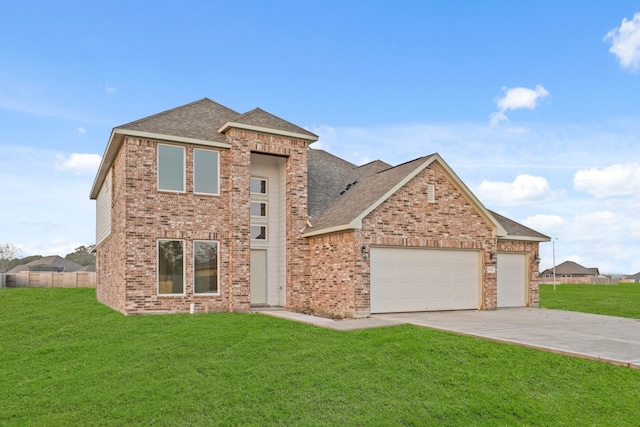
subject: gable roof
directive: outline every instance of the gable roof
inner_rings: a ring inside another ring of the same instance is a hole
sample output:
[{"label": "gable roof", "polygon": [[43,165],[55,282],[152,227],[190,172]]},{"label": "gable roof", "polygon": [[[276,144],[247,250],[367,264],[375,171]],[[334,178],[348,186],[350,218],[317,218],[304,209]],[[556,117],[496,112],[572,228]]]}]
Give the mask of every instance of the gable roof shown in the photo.
[{"label": "gable roof", "polygon": [[[587,268],[575,262],[571,261],[566,261],[554,267],[556,275],[575,275],[592,276],[599,275],[599,268]],[[553,271],[553,267],[544,271],[540,274],[551,274]]]},{"label": "gable roof", "polygon": [[[436,153],[397,166],[379,171],[373,174],[362,178],[352,187],[356,190],[345,191],[335,201],[316,221],[310,220],[311,227],[306,229],[304,235],[311,236],[352,229],[358,229],[362,227],[362,219],[423,170],[435,162],[439,164],[476,208],[480,214],[488,220],[497,230],[498,236],[507,236],[507,231],[502,226],[457,176],[440,156]],[[376,167],[382,166],[376,163]]]},{"label": "gable roof", "polygon": [[222,124],[240,116],[240,113],[219,104],[207,98],[203,99],[122,125],[115,127],[119,130],[135,131],[153,134],[162,135],[161,139],[165,139],[169,136],[183,138],[188,138],[203,141],[227,143],[225,136],[219,133],[218,129]]},{"label": "gable roof", "polygon": [[11,269],[8,273],[16,273],[24,271],[47,271],[70,272],[78,271],[84,268],[83,266],[74,262],[56,255],[57,256],[49,256],[37,259],[26,264],[19,265]]},{"label": "gable roof", "polygon": [[223,134],[230,128],[238,128],[266,133],[270,133],[302,139],[313,142],[318,140],[318,136],[308,131],[289,122],[267,112],[259,108],[253,110],[231,119],[218,128],[217,131]]},{"label": "gable roof", "polygon": [[90,193],[90,199],[96,199],[106,176],[124,140],[125,135],[165,141],[178,142],[225,148],[231,148],[223,132],[233,127],[299,138],[312,142],[317,140],[318,136],[260,109],[255,109],[247,113],[242,114],[206,98],[200,100],[115,127],[112,131],[99,168]]}]

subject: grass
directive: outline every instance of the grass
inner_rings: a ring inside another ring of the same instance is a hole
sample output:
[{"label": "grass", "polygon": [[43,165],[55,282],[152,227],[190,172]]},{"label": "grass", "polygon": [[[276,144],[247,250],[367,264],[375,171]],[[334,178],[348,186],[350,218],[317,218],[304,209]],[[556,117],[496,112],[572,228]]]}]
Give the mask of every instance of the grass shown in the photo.
[{"label": "grass", "polygon": [[637,425],[640,412],[640,371],[636,370],[412,326],[403,326],[346,332],[333,331],[260,315],[222,314],[125,317],[95,302],[93,290],[85,289],[0,289],[0,426],[104,426],[143,425],[178,426],[233,425],[392,425],[417,426],[430,425],[499,426],[538,425]]},{"label": "grass", "polygon": [[557,285],[555,292],[552,285],[540,285],[540,307],[565,310],[640,319],[640,284],[630,283],[622,283],[617,285]]}]

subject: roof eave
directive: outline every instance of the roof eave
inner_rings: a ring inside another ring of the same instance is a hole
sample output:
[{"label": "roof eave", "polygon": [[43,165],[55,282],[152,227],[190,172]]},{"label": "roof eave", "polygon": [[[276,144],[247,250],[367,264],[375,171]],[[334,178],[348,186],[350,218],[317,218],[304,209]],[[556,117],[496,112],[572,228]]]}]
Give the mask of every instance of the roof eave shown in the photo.
[{"label": "roof eave", "polygon": [[520,241],[541,242],[548,242],[552,239],[546,236],[542,237],[526,236],[514,236],[506,235],[504,236],[498,236],[498,240],[509,240]]},{"label": "roof eave", "polygon": [[321,229],[307,231],[302,234],[303,237],[310,237],[327,234],[352,230],[358,229],[358,227],[354,227],[350,224],[341,225],[327,228],[319,228]]},{"label": "roof eave", "polygon": [[274,129],[265,127],[235,122],[227,122],[218,129],[218,132],[224,133],[230,129],[234,128],[258,132],[277,135],[299,139],[303,140],[308,141],[309,144],[315,142],[320,138],[316,135],[310,134],[304,134],[300,133]]}]

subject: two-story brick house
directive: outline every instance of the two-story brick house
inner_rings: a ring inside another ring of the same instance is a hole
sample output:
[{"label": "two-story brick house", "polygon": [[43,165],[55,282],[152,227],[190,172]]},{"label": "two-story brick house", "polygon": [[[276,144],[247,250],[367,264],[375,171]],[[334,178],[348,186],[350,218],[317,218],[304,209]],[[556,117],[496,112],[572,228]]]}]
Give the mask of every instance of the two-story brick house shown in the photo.
[{"label": "two-story brick house", "polygon": [[259,109],[242,114],[205,99],[114,128],[90,195],[96,202],[97,300],[125,314],[228,311],[249,311],[252,306],[278,306],[335,317],[358,317],[380,312],[461,309],[494,309],[501,306],[532,306],[538,303],[538,245],[549,238],[486,209],[437,153],[394,167],[379,161],[358,167],[310,145],[319,138],[312,133]]}]

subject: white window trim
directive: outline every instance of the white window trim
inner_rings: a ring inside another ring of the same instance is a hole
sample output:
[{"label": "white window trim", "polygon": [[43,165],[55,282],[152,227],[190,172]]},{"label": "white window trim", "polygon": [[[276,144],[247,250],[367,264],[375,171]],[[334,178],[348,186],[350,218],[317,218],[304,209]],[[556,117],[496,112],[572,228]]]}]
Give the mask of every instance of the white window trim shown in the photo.
[{"label": "white window trim", "polygon": [[[260,180],[265,182],[265,193],[259,193],[251,192],[250,190],[250,194],[259,198],[264,198],[268,197],[269,191],[269,180],[266,178],[258,176],[251,176],[250,179]],[[250,185],[250,189],[251,191],[251,187]]]},{"label": "white window trim", "polygon": [[[158,143],[156,151],[156,187],[159,192],[176,193],[182,194],[186,193],[186,151],[184,146],[177,145],[173,144],[168,144]],[[164,146],[177,147],[182,149],[183,153],[183,189],[179,190],[161,189],[160,186],[160,178],[159,180],[160,173],[159,150],[159,146]]]},{"label": "white window trim", "polygon": [[[157,239],[156,246],[156,295],[159,297],[166,297],[185,296],[186,294],[185,267],[186,267],[185,240],[183,239],[178,239],[164,238],[162,239]],[[182,293],[160,293],[160,282],[159,278],[160,274],[159,261],[159,246],[161,241],[178,241],[182,242],[183,254],[183,280]]]},{"label": "white window trim", "polygon": [[263,239],[256,239],[252,238],[249,240],[256,242],[267,242],[269,239],[269,229],[268,224],[252,223],[251,222],[250,227],[264,227],[265,229],[265,238]]},{"label": "white window trim", "polygon": [[[220,280],[220,242],[216,240],[194,240],[193,243],[192,259],[193,263],[193,296],[208,295],[220,295],[220,287],[221,289]],[[196,278],[195,257],[195,246],[197,242],[216,243],[217,249],[217,266],[216,264],[217,272],[217,292],[207,292],[197,293],[195,289]]]},{"label": "white window trim", "polygon": [[[193,168],[192,172],[193,186],[193,193],[198,195],[219,196],[220,194],[220,151],[216,150],[197,148],[193,148]],[[217,163],[216,167],[217,171],[217,184],[216,193],[200,192],[195,191],[195,176],[196,172],[195,157],[195,153],[197,150],[202,151],[206,151],[213,152],[217,153]]]},{"label": "white window trim", "polygon": [[[267,201],[265,200],[250,200],[250,204],[253,203],[265,204],[265,214],[264,216],[258,215],[251,215],[251,218],[253,218],[257,220],[264,219],[262,220],[267,220],[269,217],[269,206]],[[256,225],[258,224],[253,224]]]}]

